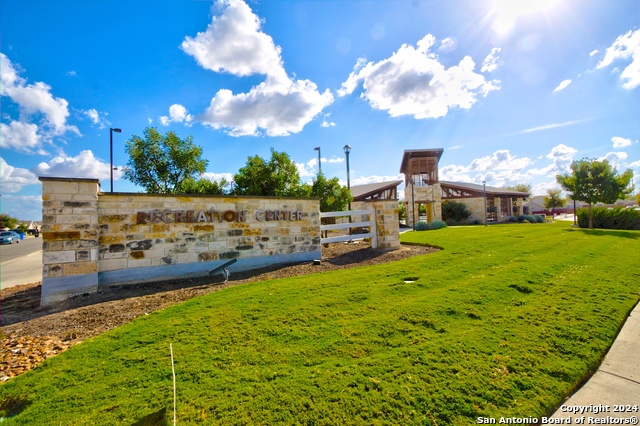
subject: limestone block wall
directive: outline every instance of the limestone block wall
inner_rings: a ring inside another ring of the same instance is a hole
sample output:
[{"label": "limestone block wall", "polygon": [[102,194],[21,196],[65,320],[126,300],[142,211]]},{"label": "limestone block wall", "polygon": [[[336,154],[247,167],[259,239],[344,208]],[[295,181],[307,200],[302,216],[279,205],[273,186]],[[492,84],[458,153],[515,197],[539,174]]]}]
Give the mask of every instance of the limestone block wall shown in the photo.
[{"label": "limestone block wall", "polygon": [[405,201],[407,202],[406,219],[407,226],[413,227],[414,207],[415,209],[415,220],[419,222],[418,204],[426,204],[427,209],[431,209],[431,212],[428,212],[427,217],[431,216],[431,220],[442,220],[441,195],[441,188],[440,183],[436,183],[436,184],[424,186],[414,186],[410,184],[405,187]]},{"label": "limestone block wall", "polygon": [[376,201],[371,201],[353,202],[351,207],[355,210],[362,210],[373,209],[375,212],[377,236],[378,238],[378,248],[384,250],[394,250],[400,248],[399,229],[399,213],[397,200],[378,200]]},{"label": "limestone block wall", "polygon": [[129,282],[138,282],[182,276],[202,275],[231,258],[239,261],[228,269],[233,272],[261,267],[276,263],[286,263],[321,258],[319,204],[316,199],[189,196],[169,196],[142,194],[101,194],[99,206],[99,276],[101,285]]},{"label": "limestone block wall", "polygon": [[[476,220],[483,223],[485,219],[484,214],[484,197],[478,197],[476,198],[465,198],[457,199],[454,201],[463,203],[467,206],[472,214],[468,221],[470,223]],[[501,202],[500,198],[495,198],[494,202],[497,209],[496,214],[498,222],[505,221],[512,215],[516,216],[522,214],[523,210],[523,202],[522,198],[513,199],[509,197],[509,213],[503,214],[500,204]],[[516,202],[517,212],[513,212],[511,204],[514,199]],[[489,207],[491,197],[487,197],[487,207]]]},{"label": "limestone block wall", "polygon": [[238,261],[227,268],[232,272],[258,268],[276,264],[299,262],[321,258],[319,205],[318,199],[237,197],[183,196],[100,192],[98,179],[42,178],[43,188],[43,278],[41,304],[46,305],[79,294],[95,292],[101,287],[117,284],[154,281],[163,279],[205,275],[211,270],[233,258]]},{"label": "limestone block wall", "polygon": [[42,298],[43,304],[59,301],[77,294],[95,292],[98,288],[98,241],[99,237],[98,220],[98,197],[99,181],[95,179],[73,179],[40,177],[43,187],[43,218],[42,227],[43,249],[43,273]]},{"label": "limestone block wall", "polygon": [[485,219],[484,212],[484,198],[461,198],[459,199],[455,199],[454,201],[462,203],[466,205],[471,213],[471,215],[467,222],[472,223],[475,221],[478,221],[483,224]]}]

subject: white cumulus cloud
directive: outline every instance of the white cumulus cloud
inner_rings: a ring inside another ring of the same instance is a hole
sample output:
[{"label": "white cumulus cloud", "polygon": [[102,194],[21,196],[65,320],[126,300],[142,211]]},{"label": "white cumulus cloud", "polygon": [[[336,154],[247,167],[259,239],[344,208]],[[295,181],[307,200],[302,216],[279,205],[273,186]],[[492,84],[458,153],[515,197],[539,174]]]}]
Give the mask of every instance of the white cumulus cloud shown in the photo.
[{"label": "white cumulus cloud", "polygon": [[47,153],[41,149],[41,141],[38,132],[38,125],[31,123],[26,123],[18,121],[11,121],[8,125],[4,123],[0,123],[0,147],[7,148],[20,152],[31,154],[36,153],[43,155]]},{"label": "white cumulus cloud", "polygon": [[232,136],[253,135],[284,136],[298,132],[327,106],[333,102],[333,96],[329,90],[320,93],[316,84],[308,80],[296,80],[289,78],[285,70],[281,56],[281,48],[274,43],[273,39],[262,31],[260,20],[244,1],[218,1],[221,13],[213,18],[211,23],[204,32],[198,33],[195,38],[186,37],[181,46],[186,53],[194,57],[203,68],[216,72],[227,72],[240,77],[257,74],[266,76],[266,80],[254,87],[247,93],[234,94],[228,89],[220,89],[212,99],[209,106],[198,118],[204,124],[215,129],[225,129]]},{"label": "white cumulus cloud", "polygon": [[479,184],[483,181],[492,186],[503,187],[531,181],[533,177],[545,176],[549,178],[550,184],[534,188],[533,193],[540,193],[540,189],[552,186],[552,179],[555,183],[555,175],[569,171],[576,149],[560,144],[552,148],[550,153],[538,160],[548,159],[551,163],[541,168],[532,168],[534,161],[526,157],[520,157],[513,155],[507,150],[498,150],[491,155],[475,159],[466,166],[453,164],[439,168],[439,175],[441,180],[446,181],[470,182]]},{"label": "white cumulus cloud", "polygon": [[193,120],[193,116],[187,112],[187,109],[183,106],[179,104],[172,104],[169,109],[169,116],[161,116],[159,119],[162,125],[167,126],[172,122],[183,123],[188,126],[190,126]]},{"label": "white cumulus cloud", "polygon": [[597,160],[603,161],[601,160],[606,160],[615,168],[619,171],[623,171],[622,169],[624,168],[627,157],[628,159],[628,154],[625,152],[610,152]]},{"label": "white cumulus cloud", "polygon": [[445,116],[451,108],[469,109],[476,103],[479,96],[486,96],[489,92],[499,89],[499,81],[487,81],[483,75],[474,72],[475,64],[471,57],[465,56],[458,64],[447,69],[438,60],[437,56],[431,50],[437,40],[430,33],[418,42],[416,47],[404,44],[389,58],[375,63],[359,60],[354,69],[338,92],[339,97],[350,94],[362,83],[363,89],[362,98],[367,99],[373,108],[387,111],[391,117],[410,115],[417,119],[434,118]]},{"label": "white cumulus cloud", "polygon": [[489,55],[484,59],[481,68],[481,72],[492,72],[496,70],[501,64],[500,60],[498,56],[502,48],[494,47],[491,51]]},{"label": "white cumulus cloud", "polygon": [[246,3],[242,1],[219,1],[218,6],[222,8],[222,13],[218,16],[214,16],[206,31],[198,33],[195,38],[186,37],[181,46],[184,51],[193,56],[203,68],[216,72],[227,72],[239,76],[248,76],[254,74],[264,74],[279,80],[287,80],[280,54],[281,48],[276,46],[272,38],[261,31],[261,23],[259,17],[254,14]]},{"label": "white cumulus cloud", "polygon": [[79,132],[75,126],[71,126],[66,123],[69,116],[68,103],[65,99],[54,97],[51,93],[51,87],[43,82],[37,82],[33,84],[28,84],[26,80],[18,75],[18,71],[14,65],[5,54],[0,53],[0,69],[2,69],[2,73],[0,73],[0,95],[8,97],[19,106],[22,116],[25,117],[40,114],[43,116],[41,125],[49,133],[53,136],[61,135],[68,131]]},{"label": "white cumulus cloud", "polygon": [[[73,157],[68,156],[62,153],[47,162],[42,162],[30,170],[38,176],[66,177],[79,178],[107,179],[110,178],[110,164],[101,160],[96,158],[91,150],[83,150],[77,155]],[[122,172],[119,167],[118,170],[114,170],[114,179],[119,178]]]},{"label": "white cumulus cloud", "polygon": [[106,118],[107,113],[100,114],[97,110],[92,108],[92,109],[82,111],[83,115],[89,118],[89,119],[93,124],[98,126],[99,129],[103,129],[110,125]]},{"label": "white cumulus cloud", "polygon": [[40,184],[35,174],[26,169],[17,168],[10,165],[0,156],[0,186],[3,192],[3,201],[5,201],[5,193],[12,193],[19,192],[24,186],[38,184]]},{"label": "white cumulus cloud", "polygon": [[204,173],[203,173],[201,177],[202,177],[209,180],[213,182],[221,182],[223,179],[229,182],[233,180],[233,174],[231,173],[218,173],[206,172]]},{"label": "white cumulus cloud", "polygon": [[625,67],[619,77],[623,82],[623,87],[627,89],[633,89],[640,86],[640,29],[633,31],[629,31],[625,34],[618,37],[611,46],[606,49],[604,58],[597,64],[596,68],[598,69],[606,67],[610,65],[615,61],[630,61],[630,63]]},{"label": "white cumulus cloud", "polygon": [[611,140],[613,143],[613,148],[620,148],[630,146],[632,143],[631,139],[616,136],[611,138]]},{"label": "white cumulus cloud", "polygon": [[441,41],[439,49],[440,50],[447,53],[455,50],[457,46],[457,42],[453,38],[447,37]]}]

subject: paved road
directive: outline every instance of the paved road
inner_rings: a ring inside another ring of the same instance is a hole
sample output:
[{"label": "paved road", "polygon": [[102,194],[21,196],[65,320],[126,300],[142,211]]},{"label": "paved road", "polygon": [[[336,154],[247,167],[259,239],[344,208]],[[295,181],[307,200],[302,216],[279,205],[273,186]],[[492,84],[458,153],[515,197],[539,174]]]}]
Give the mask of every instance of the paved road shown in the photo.
[{"label": "paved road", "polygon": [[0,245],[0,287],[4,289],[10,287],[17,285],[37,282],[42,280],[42,238],[27,237],[18,244],[6,245]]}]

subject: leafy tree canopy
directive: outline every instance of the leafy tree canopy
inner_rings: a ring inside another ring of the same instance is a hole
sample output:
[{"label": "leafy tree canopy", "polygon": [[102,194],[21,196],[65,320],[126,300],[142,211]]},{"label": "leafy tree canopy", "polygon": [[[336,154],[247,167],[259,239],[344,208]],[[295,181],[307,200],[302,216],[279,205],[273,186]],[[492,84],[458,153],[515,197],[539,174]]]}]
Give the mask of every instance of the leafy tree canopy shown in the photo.
[{"label": "leafy tree canopy", "polygon": [[195,179],[190,177],[183,181],[181,188],[185,194],[217,195],[221,195],[225,194],[224,186],[228,184],[224,178],[219,182],[212,181],[208,179],[204,178]]},{"label": "leafy tree canopy", "polygon": [[564,206],[566,202],[566,199],[562,197],[562,191],[559,189],[549,189],[547,192],[547,196],[544,196],[543,199],[544,207],[547,209],[551,209],[552,214],[555,208],[559,208]]},{"label": "leafy tree canopy", "polygon": [[[523,192],[531,194],[532,192],[532,188],[531,184],[517,183],[519,184],[516,184],[511,186],[507,186],[505,189],[514,191]],[[527,198],[523,198],[523,201],[527,201],[530,197],[525,197]]]},{"label": "leafy tree canopy", "polygon": [[271,148],[271,158],[267,161],[257,155],[248,158],[246,165],[237,172],[234,176],[235,192],[240,195],[267,196],[308,196],[308,191],[304,186],[300,184],[300,178],[299,173],[295,164],[285,152],[278,152]]},{"label": "leafy tree canopy", "polygon": [[346,210],[347,205],[352,199],[349,189],[345,186],[341,186],[337,177],[327,180],[323,173],[321,171],[314,180],[310,190],[310,196],[320,198],[320,212],[337,211],[341,211]]},{"label": "leafy tree canopy", "polygon": [[205,172],[209,160],[202,159],[202,148],[194,144],[191,136],[185,139],[181,139],[173,132],[169,131],[165,135],[161,135],[154,127],[145,129],[143,138],[134,135],[126,143],[126,150],[130,157],[127,167],[124,172],[124,177],[134,183],[144,188],[149,193],[186,193],[184,186]]},{"label": "leafy tree canopy", "polygon": [[573,162],[571,166],[571,174],[556,175],[556,180],[564,189],[572,194],[570,197],[576,200],[586,202],[589,208],[589,227],[593,228],[591,209],[592,205],[600,202],[608,204],[615,203],[618,199],[626,197],[631,191],[629,184],[632,178],[633,174],[631,170],[626,170],[623,174],[618,174],[616,169],[612,167],[607,160],[584,159]]},{"label": "leafy tree canopy", "polygon": [[17,219],[6,214],[0,214],[0,228],[6,228],[13,229],[15,228],[18,221]]}]

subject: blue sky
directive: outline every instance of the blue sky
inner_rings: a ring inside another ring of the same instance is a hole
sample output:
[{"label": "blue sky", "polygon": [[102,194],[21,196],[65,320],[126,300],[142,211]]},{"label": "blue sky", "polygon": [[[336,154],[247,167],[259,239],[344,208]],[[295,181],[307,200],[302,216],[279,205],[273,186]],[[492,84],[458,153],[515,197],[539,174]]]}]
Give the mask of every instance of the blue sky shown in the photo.
[{"label": "blue sky", "polygon": [[[529,182],[537,195],[555,186],[555,174],[567,172],[572,161],[584,158],[607,158],[620,170],[633,169],[637,188],[640,165],[640,5],[637,0],[520,0],[220,1],[75,0],[71,1],[0,0],[1,61],[0,166],[1,211],[23,219],[41,219],[41,176],[100,178],[103,191],[109,191],[109,127],[122,128],[122,133],[114,135],[114,165],[120,169],[128,162],[124,141],[153,125],[162,133],[171,130],[203,147],[210,179],[230,178],[255,154],[268,159],[270,148],[288,153],[298,165],[303,180],[310,181],[317,172],[317,146],[321,147],[323,173],[346,183],[344,144],[350,145],[351,185],[397,179],[404,149],[445,148],[440,163],[440,180],[469,181],[498,187]],[[135,192],[142,190],[122,178],[116,170],[114,191]]]}]

